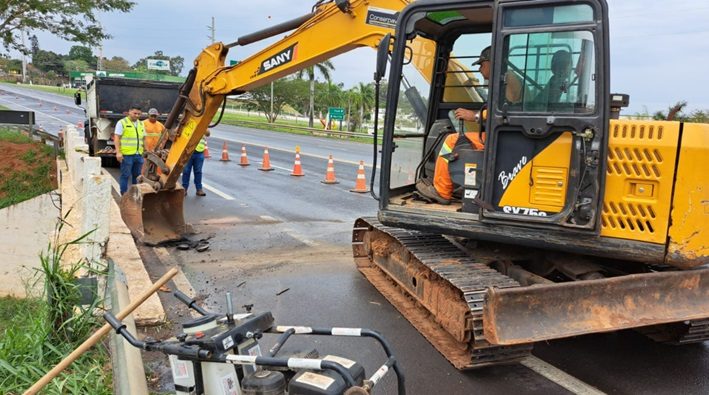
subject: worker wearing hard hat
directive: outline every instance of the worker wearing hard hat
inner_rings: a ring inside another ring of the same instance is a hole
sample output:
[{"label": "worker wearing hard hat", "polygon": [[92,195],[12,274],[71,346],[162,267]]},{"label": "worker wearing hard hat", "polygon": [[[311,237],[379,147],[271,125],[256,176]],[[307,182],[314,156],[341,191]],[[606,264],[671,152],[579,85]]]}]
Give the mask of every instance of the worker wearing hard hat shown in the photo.
[{"label": "worker wearing hard hat", "polygon": [[[457,186],[453,182],[448,164],[451,159],[455,160],[455,149],[459,137],[459,133],[452,133],[445,139],[436,161],[433,182],[422,180],[415,185],[420,194],[441,204],[449,204],[453,197],[453,193]],[[506,100],[510,103],[519,103],[522,99],[523,85],[519,76],[511,71],[507,71]],[[479,58],[471,65],[480,67],[480,73],[485,80],[489,80],[491,69],[491,47],[489,46],[482,50]],[[472,122],[479,122],[481,116],[477,111],[461,108],[454,111],[456,119]],[[465,136],[475,151],[484,149],[485,134],[481,133],[466,132]],[[487,114],[483,113],[481,117],[485,118]]]},{"label": "worker wearing hard hat", "polygon": [[158,120],[159,113],[156,108],[150,108],[148,112],[148,119],[144,123],[146,133],[145,142],[145,149],[148,151],[154,151],[160,138],[160,137],[165,129],[164,125]]}]

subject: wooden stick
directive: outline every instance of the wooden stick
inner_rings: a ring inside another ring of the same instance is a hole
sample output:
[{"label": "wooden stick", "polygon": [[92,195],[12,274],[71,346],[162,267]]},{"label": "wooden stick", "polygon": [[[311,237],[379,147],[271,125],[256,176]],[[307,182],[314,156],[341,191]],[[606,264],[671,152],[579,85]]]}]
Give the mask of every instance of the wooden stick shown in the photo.
[{"label": "wooden stick", "polygon": [[[101,338],[110,332],[112,328],[107,322],[91,336],[34,384],[23,394],[26,395],[34,395],[50,382],[80,356],[101,340]],[[176,268],[172,268],[166,273],[147,291],[123,310],[117,314],[118,320],[122,320],[131,313],[161,287],[179,272]]]}]

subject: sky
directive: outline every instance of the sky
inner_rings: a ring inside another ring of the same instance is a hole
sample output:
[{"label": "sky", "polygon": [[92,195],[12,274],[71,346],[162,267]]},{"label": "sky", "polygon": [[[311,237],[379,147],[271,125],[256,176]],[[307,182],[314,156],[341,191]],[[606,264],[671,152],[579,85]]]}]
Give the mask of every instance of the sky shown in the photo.
[{"label": "sky", "polygon": [[[630,94],[630,106],[624,113],[629,114],[664,109],[681,99],[689,103],[688,110],[709,108],[709,9],[709,0],[607,0],[610,8],[611,74],[611,88],[613,92]],[[159,50],[170,56],[181,56],[185,58],[184,74],[203,47],[210,43],[208,26],[214,15],[217,41],[230,42],[240,36],[308,13],[316,0],[199,0],[140,0],[129,14],[105,13],[100,16],[101,23],[112,38],[104,42],[103,51],[105,57],[122,56],[132,63]],[[343,83],[347,89],[362,81],[370,81],[374,70],[375,52],[368,48],[361,48],[334,58],[335,71],[332,76],[334,81]],[[39,33],[38,37],[41,49],[66,53],[73,44],[59,39],[48,33]],[[228,59],[242,59],[264,47],[274,39],[231,49]]]}]

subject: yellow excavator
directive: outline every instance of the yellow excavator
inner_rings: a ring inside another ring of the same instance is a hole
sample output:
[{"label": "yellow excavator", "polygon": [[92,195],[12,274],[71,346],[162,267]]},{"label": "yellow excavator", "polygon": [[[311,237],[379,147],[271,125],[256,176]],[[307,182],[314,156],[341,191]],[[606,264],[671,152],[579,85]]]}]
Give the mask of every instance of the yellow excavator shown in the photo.
[{"label": "yellow excavator", "polygon": [[[177,134],[171,148],[146,154],[150,168],[141,182],[124,195],[121,204],[123,217],[138,239],[150,244],[180,237],[185,228],[182,213],[183,192],[176,182],[185,163],[228,95],[250,90],[358,46],[377,47],[376,86],[389,68],[379,176],[378,217],[357,219],[353,232],[353,253],[359,270],[455,367],[465,369],[517,361],[528,355],[534,342],[586,334],[634,328],[658,341],[682,344],[709,340],[709,178],[700,169],[709,154],[709,124],[617,119],[621,108],[628,105],[628,96],[610,91],[608,8],[605,0],[564,1],[558,0],[445,0],[441,1],[337,0],[316,2],[311,14],[238,39],[230,44],[215,43],[200,54],[166,123]],[[458,144],[445,154],[457,198],[445,205],[423,195],[415,184],[434,180],[437,159],[447,136],[457,133],[461,142],[472,133],[485,143],[482,150]],[[288,36],[232,67],[223,66],[228,49],[293,30]],[[467,65],[489,61],[490,79],[482,84]],[[461,107],[482,114],[477,122],[459,122],[451,113]],[[513,101],[507,93],[512,83],[521,88]],[[483,60],[478,55],[485,46],[492,46]],[[374,175],[377,167],[377,139],[375,135]]]}]

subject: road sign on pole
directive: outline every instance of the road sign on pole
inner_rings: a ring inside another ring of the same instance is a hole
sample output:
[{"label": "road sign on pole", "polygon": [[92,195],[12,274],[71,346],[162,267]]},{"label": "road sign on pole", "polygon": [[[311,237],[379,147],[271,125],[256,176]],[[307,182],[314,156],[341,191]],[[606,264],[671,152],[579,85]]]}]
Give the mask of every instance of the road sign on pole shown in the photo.
[{"label": "road sign on pole", "polygon": [[328,112],[330,120],[340,120],[340,121],[344,120],[345,109],[344,108],[336,107],[328,107]]}]

